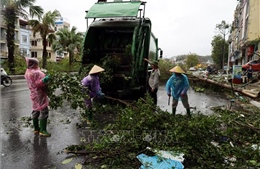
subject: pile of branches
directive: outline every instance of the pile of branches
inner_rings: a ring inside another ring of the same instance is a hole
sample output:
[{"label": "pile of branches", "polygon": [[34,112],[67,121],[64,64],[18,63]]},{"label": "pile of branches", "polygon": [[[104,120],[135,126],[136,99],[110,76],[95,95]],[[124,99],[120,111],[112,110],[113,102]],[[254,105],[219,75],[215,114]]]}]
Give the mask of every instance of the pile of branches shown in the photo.
[{"label": "pile of branches", "polygon": [[[260,145],[259,141],[260,129],[260,118],[259,109],[250,109],[250,111],[231,111],[221,108],[214,108],[215,114],[207,116],[198,113],[192,115],[191,119],[187,116],[179,115],[174,116],[161,110],[157,107],[152,106],[152,102],[148,96],[146,99],[141,99],[122,108],[118,107],[112,111],[117,114],[114,121],[103,128],[98,137],[99,139],[91,143],[79,145],[82,149],[77,150],[75,145],[66,147],[66,152],[76,154],[85,155],[85,164],[95,164],[109,168],[137,168],[141,165],[136,156],[142,153],[149,155],[154,155],[147,147],[151,147],[154,149],[185,153],[183,165],[187,168],[250,168],[255,168],[260,167]],[[106,111],[103,107],[103,112]]]},{"label": "pile of branches", "polygon": [[[260,168],[260,136],[260,116],[259,109],[255,108],[240,109],[239,111],[230,111],[223,108],[218,108],[214,109],[214,114],[207,116],[194,111],[191,118],[187,116],[178,114],[174,116],[167,112],[163,111],[157,107],[153,106],[152,100],[148,96],[144,99],[140,98],[138,101],[129,103],[122,102],[118,105],[96,105],[94,109],[96,115],[104,113],[107,114],[114,114],[112,122],[100,128],[93,128],[100,133],[96,133],[97,139],[90,143],[82,141],[82,145],[73,145],[66,147],[66,152],[76,154],[85,155],[85,164],[94,164],[109,168],[137,168],[141,165],[136,156],[142,153],[149,155],[154,155],[147,147],[159,150],[171,151],[184,153],[184,160],[183,165],[187,168]],[[64,101],[71,104],[71,108],[76,109],[85,109],[82,91],[80,84],[82,77],[65,74],[52,74],[51,76],[51,82],[49,86],[50,102],[52,108],[61,107]]]}]

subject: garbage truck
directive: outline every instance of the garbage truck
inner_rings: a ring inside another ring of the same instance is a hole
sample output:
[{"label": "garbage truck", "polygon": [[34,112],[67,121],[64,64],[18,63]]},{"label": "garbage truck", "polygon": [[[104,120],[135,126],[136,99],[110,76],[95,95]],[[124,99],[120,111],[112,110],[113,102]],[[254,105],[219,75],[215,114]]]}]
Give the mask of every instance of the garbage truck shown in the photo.
[{"label": "garbage truck", "polygon": [[102,91],[109,96],[120,99],[133,100],[144,96],[147,90],[148,79],[151,66],[149,63],[144,61],[144,57],[150,60],[158,60],[162,58],[163,52],[158,46],[158,40],[152,32],[152,23],[150,19],[145,17],[145,6],[146,2],[140,1],[124,1],[116,0],[112,2],[99,1],[92,6],[86,13],[87,30],[84,37],[81,62],[81,71],[89,65],[93,65],[95,64],[104,68],[106,72],[102,72],[101,79],[100,78]]}]

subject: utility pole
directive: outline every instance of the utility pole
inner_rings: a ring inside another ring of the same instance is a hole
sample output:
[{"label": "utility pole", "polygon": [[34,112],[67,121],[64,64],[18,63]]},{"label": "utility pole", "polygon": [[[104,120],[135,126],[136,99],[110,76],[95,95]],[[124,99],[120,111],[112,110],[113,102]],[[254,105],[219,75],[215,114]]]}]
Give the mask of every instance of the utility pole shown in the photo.
[{"label": "utility pole", "polygon": [[216,27],[220,33],[221,34],[223,35],[223,42],[224,40],[223,44],[223,48],[221,62],[220,62],[221,64],[220,65],[222,69],[224,67],[225,53],[225,43],[226,45],[225,37],[228,33],[228,31],[230,27],[229,23],[228,25],[224,20],[220,23],[222,24],[217,24]]},{"label": "utility pole", "polygon": [[223,45],[223,49],[222,62],[222,66],[220,67],[224,68],[224,64],[225,52],[225,34],[223,34],[224,40]]}]

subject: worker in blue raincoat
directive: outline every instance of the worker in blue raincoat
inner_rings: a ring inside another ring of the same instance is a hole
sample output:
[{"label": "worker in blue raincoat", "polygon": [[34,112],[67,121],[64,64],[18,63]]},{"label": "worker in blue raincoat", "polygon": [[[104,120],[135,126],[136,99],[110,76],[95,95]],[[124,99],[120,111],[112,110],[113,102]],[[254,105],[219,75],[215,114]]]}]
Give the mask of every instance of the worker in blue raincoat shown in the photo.
[{"label": "worker in blue raincoat", "polygon": [[169,71],[174,73],[172,75],[170,78],[169,78],[166,84],[166,88],[167,94],[170,98],[172,95],[172,113],[174,116],[176,112],[176,108],[178,104],[179,99],[181,100],[184,107],[186,108],[187,112],[188,115],[191,116],[190,107],[189,105],[187,92],[190,86],[189,83],[187,76],[183,73],[185,73],[181,67],[180,66],[176,66]]}]

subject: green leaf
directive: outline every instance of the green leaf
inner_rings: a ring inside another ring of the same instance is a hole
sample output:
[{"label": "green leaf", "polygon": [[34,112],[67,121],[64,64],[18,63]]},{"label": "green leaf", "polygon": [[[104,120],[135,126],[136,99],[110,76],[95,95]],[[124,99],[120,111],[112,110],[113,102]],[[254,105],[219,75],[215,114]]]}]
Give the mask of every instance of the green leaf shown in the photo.
[{"label": "green leaf", "polygon": [[67,164],[71,162],[73,158],[68,158],[70,159],[64,159],[66,160],[62,161],[62,164]]},{"label": "green leaf", "polygon": [[104,164],[104,165],[101,166],[101,169],[107,169],[108,167],[108,166]]},{"label": "green leaf", "polygon": [[75,169],[82,169],[82,165],[78,163],[75,164]]},{"label": "green leaf", "polygon": [[257,163],[257,161],[253,160],[248,161],[253,165],[256,165]]}]

